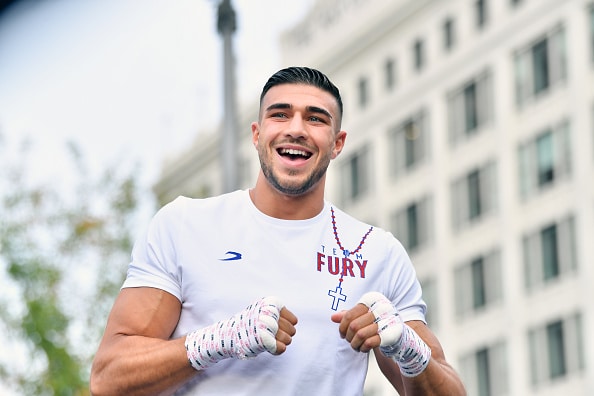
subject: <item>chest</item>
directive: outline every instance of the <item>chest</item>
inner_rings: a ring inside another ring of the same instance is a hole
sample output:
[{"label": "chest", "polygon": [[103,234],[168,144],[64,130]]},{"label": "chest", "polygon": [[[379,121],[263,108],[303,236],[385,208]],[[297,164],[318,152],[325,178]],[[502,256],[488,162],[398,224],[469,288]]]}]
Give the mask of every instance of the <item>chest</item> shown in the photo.
[{"label": "chest", "polygon": [[[234,229],[205,232],[198,229],[191,231],[197,242],[178,245],[178,259],[182,264],[182,292],[185,306],[201,313],[205,322],[230,315],[242,309],[251,302],[264,296],[276,295],[293,311],[310,320],[327,320],[334,311],[351,308],[365,291],[377,289],[383,263],[376,249],[371,249],[373,242],[372,234],[367,234],[365,243],[361,243],[366,234],[365,230],[354,237],[347,237],[339,245],[333,228],[328,225],[316,227],[286,229],[275,227],[252,227],[248,229]],[[342,249],[350,249],[354,252],[346,255]]]}]

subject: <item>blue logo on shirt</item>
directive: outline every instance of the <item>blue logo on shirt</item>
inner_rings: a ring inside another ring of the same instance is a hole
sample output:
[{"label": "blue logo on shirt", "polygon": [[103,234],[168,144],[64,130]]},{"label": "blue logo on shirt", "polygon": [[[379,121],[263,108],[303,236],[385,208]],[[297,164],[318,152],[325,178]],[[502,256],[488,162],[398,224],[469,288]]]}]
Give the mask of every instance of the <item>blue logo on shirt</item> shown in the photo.
[{"label": "blue logo on shirt", "polygon": [[226,254],[229,257],[222,258],[218,260],[222,261],[233,261],[242,259],[242,254],[237,252],[231,251],[227,251]]}]

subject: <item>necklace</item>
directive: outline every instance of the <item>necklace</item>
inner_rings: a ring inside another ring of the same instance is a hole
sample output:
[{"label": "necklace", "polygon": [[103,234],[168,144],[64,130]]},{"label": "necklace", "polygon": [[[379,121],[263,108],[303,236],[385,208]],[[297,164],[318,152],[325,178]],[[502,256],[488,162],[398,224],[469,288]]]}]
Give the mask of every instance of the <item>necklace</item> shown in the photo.
[{"label": "necklace", "polygon": [[[343,253],[344,257],[347,258],[352,254],[355,254],[359,252],[364,244],[366,239],[373,230],[373,226],[371,226],[367,232],[363,236],[359,244],[355,250],[351,252],[344,248],[340,240],[338,233],[338,228],[333,207],[330,207],[331,211],[332,225],[334,236],[338,246]],[[343,269],[340,273],[339,283],[335,290],[330,289],[328,292],[328,295],[333,298],[333,301],[331,309],[337,311],[339,303],[342,301],[346,301],[347,297],[346,295],[342,293],[342,284],[344,280],[345,271],[343,265]]]}]

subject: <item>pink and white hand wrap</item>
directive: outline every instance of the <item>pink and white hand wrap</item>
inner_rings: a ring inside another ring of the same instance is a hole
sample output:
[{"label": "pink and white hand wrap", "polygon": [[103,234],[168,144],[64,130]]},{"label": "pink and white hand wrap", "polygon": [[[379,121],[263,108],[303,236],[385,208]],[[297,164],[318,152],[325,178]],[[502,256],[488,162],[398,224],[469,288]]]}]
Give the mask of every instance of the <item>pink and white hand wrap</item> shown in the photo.
[{"label": "pink and white hand wrap", "polygon": [[278,330],[278,322],[283,305],[276,297],[265,297],[250,305],[244,310],[227,320],[220,321],[208,327],[194,331],[186,336],[185,345],[189,362],[197,370],[201,370],[212,365],[221,360],[228,358],[245,359],[256,356],[265,351],[272,353],[276,352],[276,334]]},{"label": "pink and white hand wrap", "polygon": [[376,292],[369,292],[362,296],[359,302],[367,306],[374,315],[375,321],[378,325],[378,334],[380,337],[380,349],[383,354],[394,359],[399,366],[403,376],[408,377],[414,377],[423,372],[429,363],[431,355],[431,350],[423,340],[417,335],[415,331],[403,322],[390,300],[380,293]]}]

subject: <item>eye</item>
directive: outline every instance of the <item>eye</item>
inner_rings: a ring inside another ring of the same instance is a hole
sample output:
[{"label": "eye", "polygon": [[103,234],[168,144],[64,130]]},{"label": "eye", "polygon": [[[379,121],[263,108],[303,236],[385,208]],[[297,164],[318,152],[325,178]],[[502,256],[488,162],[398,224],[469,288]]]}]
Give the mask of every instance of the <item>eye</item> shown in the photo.
[{"label": "eye", "polygon": [[315,115],[313,115],[308,118],[308,119],[310,122],[327,124],[328,123],[326,118],[324,117],[319,116]]},{"label": "eye", "polygon": [[281,112],[274,112],[276,113],[271,113],[270,116],[272,118],[287,118],[287,115],[285,113]]}]

